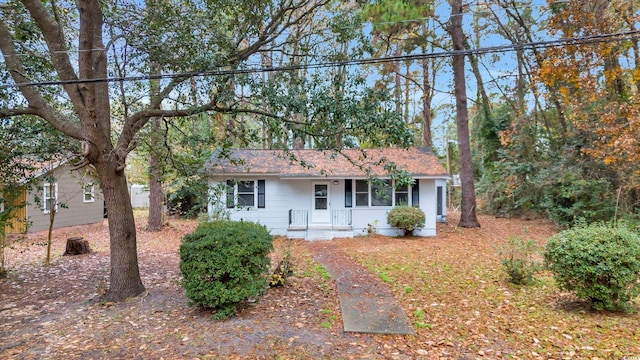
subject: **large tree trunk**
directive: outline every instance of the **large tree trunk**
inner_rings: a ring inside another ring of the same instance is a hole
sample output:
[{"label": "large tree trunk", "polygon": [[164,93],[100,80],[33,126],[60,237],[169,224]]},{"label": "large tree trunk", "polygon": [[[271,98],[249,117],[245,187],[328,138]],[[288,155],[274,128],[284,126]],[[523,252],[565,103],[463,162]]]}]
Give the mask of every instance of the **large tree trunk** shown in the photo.
[{"label": "large tree trunk", "polygon": [[[456,99],[456,119],[458,138],[458,145],[460,156],[460,176],[462,188],[461,197],[461,209],[460,220],[458,226],[467,228],[476,227],[480,227],[476,213],[476,204],[473,171],[471,156],[466,89],[465,74],[464,54],[461,53],[454,56],[452,61],[454,78],[454,83]],[[462,31],[462,0],[449,0],[452,7],[452,12],[447,30],[452,38],[454,51],[461,51],[465,49],[464,42],[464,35]]]},{"label": "large tree trunk", "polygon": [[145,291],[139,273],[135,222],[126,179],[123,171],[118,171],[116,164],[101,162],[95,165],[106,203],[108,214],[108,220],[110,235],[110,257],[111,261],[110,286],[104,298],[109,301],[121,301],[138,295]]},{"label": "large tree trunk", "polygon": [[[161,118],[155,117],[150,119],[151,125],[151,132],[150,139],[151,145],[149,148],[150,155],[149,166],[149,210],[147,228],[148,231],[159,231],[162,229],[163,217],[163,207],[162,200],[163,196],[162,189],[162,180],[163,170],[161,165],[160,152],[163,136],[161,133]],[[150,97],[158,96],[160,89],[159,80],[150,80]],[[151,64],[150,69],[151,75],[156,76],[160,74],[159,62],[151,55]]]},{"label": "large tree trunk", "polygon": [[[151,150],[149,165],[149,212],[147,228],[148,231],[159,231],[162,229],[163,211],[163,207],[162,200],[163,196],[161,179],[162,175],[160,160],[157,149],[149,149]],[[152,144],[158,144],[161,137],[159,133],[160,131],[160,118],[155,118],[151,120],[152,122]]]}]

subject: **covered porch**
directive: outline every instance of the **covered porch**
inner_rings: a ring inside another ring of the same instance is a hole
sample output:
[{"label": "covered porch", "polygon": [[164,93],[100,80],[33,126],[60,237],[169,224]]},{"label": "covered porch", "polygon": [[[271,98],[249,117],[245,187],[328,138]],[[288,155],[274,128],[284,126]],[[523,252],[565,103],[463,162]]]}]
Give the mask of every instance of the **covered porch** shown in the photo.
[{"label": "covered porch", "polygon": [[310,221],[310,210],[289,209],[288,220],[287,236],[291,238],[302,238],[308,240],[330,240],[337,237],[353,237],[352,209],[346,209],[330,210],[330,216],[323,221]]}]

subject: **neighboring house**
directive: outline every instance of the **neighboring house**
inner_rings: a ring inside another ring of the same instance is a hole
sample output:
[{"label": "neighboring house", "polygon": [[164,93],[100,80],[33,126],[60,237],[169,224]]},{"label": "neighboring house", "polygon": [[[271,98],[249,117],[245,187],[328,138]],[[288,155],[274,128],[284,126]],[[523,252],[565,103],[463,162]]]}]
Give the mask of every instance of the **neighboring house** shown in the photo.
[{"label": "neighboring house", "polygon": [[148,185],[138,184],[132,184],[130,187],[130,194],[132,207],[135,209],[149,209],[149,195]]},{"label": "neighboring house", "polygon": [[[446,214],[446,187],[449,176],[430,148],[386,149],[351,149],[338,152],[314,150],[263,150],[243,149],[231,150],[228,158],[219,159],[216,154],[204,165],[209,178],[211,200],[208,209],[211,218],[224,214],[235,220],[245,220],[265,224],[272,234],[311,240],[364,235],[374,232],[386,235],[400,235],[401,231],[390,226],[386,220],[388,212],[396,205],[405,204],[418,207],[424,211],[426,218],[425,226],[413,233],[418,236],[436,236],[436,221],[444,221]],[[398,187],[389,170],[395,168],[413,179],[412,185]]]},{"label": "neighboring house", "polygon": [[[10,233],[36,232],[49,229],[50,213],[52,209],[56,211],[54,222],[54,228],[58,228],[103,222],[104,201],[97,178],[91,175],[86,168],[74,170],[72,166],[62,161],[51,166],[43,167],[35,173],[36,180],[29,190],[24,189],[22,197],[26,199],[27,205],[19,210],[12,225],[8,226],[6,230]],[[56,179],[51,182],[47,179]]]}]

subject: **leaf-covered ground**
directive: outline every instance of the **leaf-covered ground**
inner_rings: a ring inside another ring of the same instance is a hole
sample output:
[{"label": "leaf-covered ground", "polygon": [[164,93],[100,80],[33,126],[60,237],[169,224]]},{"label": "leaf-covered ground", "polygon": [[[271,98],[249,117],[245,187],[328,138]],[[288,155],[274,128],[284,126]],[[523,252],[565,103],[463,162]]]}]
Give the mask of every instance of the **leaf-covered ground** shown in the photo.
[{"label": "leaf-covered ground", "polygon": [[[556,231],[546,222],[481,217],[482,229],[455,229],[456,218],[450,217],[450,225],[442,224],[437,237],[400,239],[377,236],[335,240],[341,250],[370,269],[391,287],[416,327],[417,336],[391,336],[344,333],[334,284],[310,254],[303,241],[277,241],[274,262],[289,246],[294,258],[294,275],[286,287],[270,289],[263,298],[229,321],[214,321],[209,313],[189,307],[180,284],[177,250],[182,236],[195,228],[195,222],[173,220],[160,234],[143,231],[144,219],[140,218],[138,235],[141,272],[148,293],[119,304],[101,303],[96,300],[108,285],[109,266],[107,224],[59,230],[55,233],[53,264],[45,268],[41,264],[46,249],[39,244],[46,234],[33,234],[6,251],[10,277],[0,280],[0,359],[96,359],[253,358],[260,359],[283,358],[405,359],[544,358],[606,359],[640,355],[640,316],[591,312],[569,294],[558,292],[549,274],[541,274],[534,286],[525,287],[510,285],[501,269],[499,250],[511,235],[534,239],[541,244]],[[94,254],[62,258],[66,238],[80,235],[89,240]]]}]

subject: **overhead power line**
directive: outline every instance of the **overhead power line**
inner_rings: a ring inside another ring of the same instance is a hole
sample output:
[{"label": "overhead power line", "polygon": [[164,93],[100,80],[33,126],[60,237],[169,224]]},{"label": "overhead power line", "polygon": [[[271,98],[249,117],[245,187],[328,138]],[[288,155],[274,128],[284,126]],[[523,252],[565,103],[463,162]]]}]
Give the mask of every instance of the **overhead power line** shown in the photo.
[{"label": "overhead power line", "polygon": [[58,81],[46,81],[12,84],[0,84],[0,89],[4,89],[31,86],[43,86],[77,84],[112,82],[120,82],[200,77],[225,76],[248,74],[290,71],[306,69],[316,69],[345,66],[370,65],[392,62],[449,57],[464,55],[480,55],[493,53],[540,49],[555,47],[573,46],[609,42],[614,42],[640,38],[640,30],[626,32],[550,40],[525,43],[486,47],[474,49],[446,51],[362,59],[355,59],[317,63],[270,67],[253,67],[237,69],[220,69],[185,72],[156,75],[146,75],[89,79],[81,79]]}]

